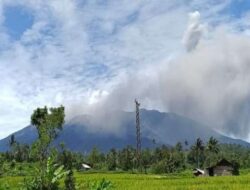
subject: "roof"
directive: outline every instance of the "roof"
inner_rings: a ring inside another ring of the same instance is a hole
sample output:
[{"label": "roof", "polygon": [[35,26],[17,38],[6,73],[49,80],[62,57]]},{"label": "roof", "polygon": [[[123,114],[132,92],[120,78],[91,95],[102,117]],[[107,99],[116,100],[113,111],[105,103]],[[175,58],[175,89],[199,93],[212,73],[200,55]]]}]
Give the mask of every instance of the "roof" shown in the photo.
[{"label": "roof", "polygon": [[198,168],[194,168],[196,169],[193,169],[193,173],[197,173],[204,174],[205,172],[205,171]]},{"label": "roof", "polygon": [[213,166],[207,168],[207,169],[216,167],[217,166],[231,166],[232,168],[233,164],[232,163],[225,159],[222,159]]},{"label": "roof", "polygon": [[225,159],[220,160],[216,165],[219,166],[232,166],[232,163]]},{"label": "roof", "polygon": [[88,165],[83,163],[82,166],[82,167],[86,169],[90,169],[92,168]]}]

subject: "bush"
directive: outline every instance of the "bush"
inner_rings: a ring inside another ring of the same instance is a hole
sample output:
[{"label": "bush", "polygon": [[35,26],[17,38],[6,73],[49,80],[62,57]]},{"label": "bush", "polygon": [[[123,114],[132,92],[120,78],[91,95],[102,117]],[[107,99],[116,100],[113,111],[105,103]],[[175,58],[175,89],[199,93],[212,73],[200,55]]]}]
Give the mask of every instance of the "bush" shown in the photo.
[{"label": "bush", "polygon": [[161,161],[157,163],[152,165],[152,169],[151,169],[153,173],[158,174],[166,173],[165,169],[165,165],[164,161]]},{"label": "bush", "polygon": [[65,184],[65,189],[68,190],[75,190],[76,189],[75,184],[75,179],[73,175],[73,171],[71,169],[68,174],[67,174],[64,182]]},{"label": "bush", "polygon": [[9,190],[10,188],[9,184],[7,183],[3,183],[5,184],[0,184],[0,190]]},{"label": "bush", "polygon": [[111,181],[105,180],[104,178],[99,182],[95,182],[90,185],[90,190],[109,190],[113,189],[114,186],[113,185]]},{"label": "bush", "polygon": [[234,161],[232,161],[233,169],[232,174],[235,175],[239,175],[239,168],[240,166],[238,162]]},{"label": "bush", "polygon": [[68,174],[68,171],[64,171],[63,168],[63,166],[56,166],[58,165],[54,164],[50,156],[47,161],[47,165],[45,170],[44,171],[40,171],[37,167],[37,173],[35,177],[31,179],[24,179],[24,186],[23,190],[58,190],[59,188],[59,180],[63,178],[64,176]]},{"label": "bush", "polygon": [[162,160],[157,163],[153,165],[152,166],[152,172],[157,174],[168,173],[173,173],[183,171],[185,168],[183,163],[182,165],[182,160],[178,158],[178,155],[171,154],[173,155],[170,155],[163,160]]},{"label": "bush", "polygon": [[11,162],[10,166],[11,168],[15,168],[16,164],[16,162],[14,158]]}]

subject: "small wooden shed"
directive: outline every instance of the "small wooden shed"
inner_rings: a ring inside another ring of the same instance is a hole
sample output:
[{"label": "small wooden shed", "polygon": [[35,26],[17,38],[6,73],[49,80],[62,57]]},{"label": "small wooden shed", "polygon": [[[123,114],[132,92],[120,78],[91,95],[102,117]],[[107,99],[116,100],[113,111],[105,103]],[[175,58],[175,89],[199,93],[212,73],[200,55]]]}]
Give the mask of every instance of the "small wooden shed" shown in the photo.
[{"label": "small wooden shed", "polygon": [[218,162],[218,163],[213,166],[206,168],[205,173],[207,174],[205,175],[214,176],[229,176],[233,175],[234,168],[232,163],[226,160],[227,159],[223,159]]}]

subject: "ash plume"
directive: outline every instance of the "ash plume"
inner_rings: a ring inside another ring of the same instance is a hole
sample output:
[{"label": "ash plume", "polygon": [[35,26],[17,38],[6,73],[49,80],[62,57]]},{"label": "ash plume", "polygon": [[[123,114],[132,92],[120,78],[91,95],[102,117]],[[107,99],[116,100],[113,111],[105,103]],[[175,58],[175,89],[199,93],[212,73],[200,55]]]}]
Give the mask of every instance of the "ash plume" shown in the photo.
[{"label": "ash plume", "polygon": [[[184,35],[184,41],[188,52],[180,56],[171,61],[159,64],[154,64],[147,68],[143,68],[133,76],[128,76],[124,78],[110,91],[108,95],[96,104],[91,106],[88,110],[92,110],[92,113],[99,112],[100,123],[104,117],[101,117],[110,110],[127,110],[134,111],[134,99],[138,98],[144,108],[157,109],[168,112],[173,112],[191,118],[225,134],[241,138],[247,139],[250,131],[250,121],[249,117],[250,111],[250,41],[249,37],[242,34],[229,33],[224,29],[219,27],[212,32],[209,39],[202,39],[203,28],[199,21],[200,17],[199,13],[195,12],[190,15],[191,20]],[[119,132],[119,120],[108,129]]]},{"label": "ash plume", "polygon": [[189,14],[189,21],[188,26],[184,34],[183,39],[183,43],[187,51],[189,52],[195,49],[199,42],[205,30],[205,26],[200,22],[200,13],[197,11],[196,11]]}]

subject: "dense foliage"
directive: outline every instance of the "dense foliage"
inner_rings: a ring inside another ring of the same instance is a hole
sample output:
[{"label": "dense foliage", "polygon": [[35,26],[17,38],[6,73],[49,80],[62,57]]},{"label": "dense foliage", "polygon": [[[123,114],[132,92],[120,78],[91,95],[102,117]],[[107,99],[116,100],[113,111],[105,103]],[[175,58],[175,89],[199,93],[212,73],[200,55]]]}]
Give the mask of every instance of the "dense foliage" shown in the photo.
[{"label": "dense foliage", "polygon": [[[202,168],[209,167],[213,165],[221,159],[224,158],[232,162],[235,166],[235,168],[250,168],[250,149],[241,145],[231,144],[220,144],[215,138],[211,137],[208,142],[204,142],[200,139],[197,139],[194,144],[188,147],[181,143],[177,143],[174,147],[165,146],[165,145],[151,149],[142,149],[141,159],[142,167],[144,173],[174,173],[182,171],[186,169],[192,169],[197,167]],[[82,164],[85,163],[91,166],[92,170],[111,171],[122,171],[137,172],[139,171],[136,164],[136,150],[133,146],[128,146],[118,150],[114,148],[107,152],[101,152],[97,147],[93,147],[92,151],[84,154],[77,152],[72,152],[66,149],[63,144],[60,149],[50,149],[50,154],[54,155],[56,163],[65,167],[65,169],[71,171],[67,176],[65,183],[73,183],[75,180],[72,174],[74,170],[82,170]],[[32,148],[27,145],[22,145],[17,142],[15,142],[11,147],[10,151],[0,154],[0,174],[4,174],[10,169],[20,167],[20,163],[40,163],[38,157],[31,157]]]}]

